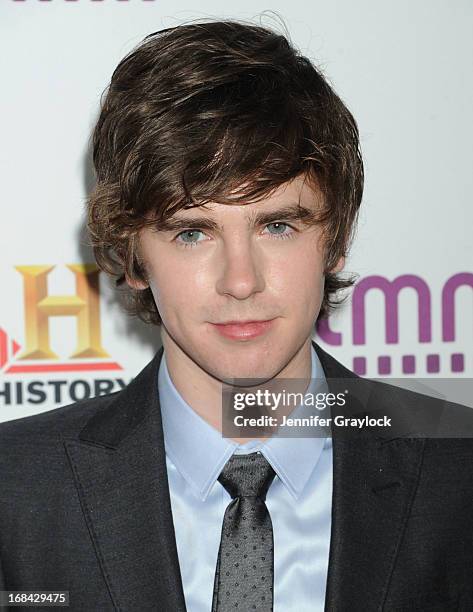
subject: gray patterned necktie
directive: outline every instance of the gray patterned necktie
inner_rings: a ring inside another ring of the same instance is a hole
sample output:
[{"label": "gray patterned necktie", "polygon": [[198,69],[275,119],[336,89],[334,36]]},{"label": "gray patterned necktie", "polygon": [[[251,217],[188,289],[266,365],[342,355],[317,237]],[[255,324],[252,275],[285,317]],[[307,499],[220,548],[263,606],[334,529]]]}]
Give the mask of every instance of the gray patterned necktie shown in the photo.
[{"label": "gray patterned necktie", "polygon": [[275,472],[261,453],[253,453],[245,455],[233,455],[228,461],[218,479],[233,499],[226,509],[223,521],[221,539],[215,577],[212,612],[252,612],[256,610],[260,612],[273,612],[273,534],[271,518],[265,502],[267,492],[275,476]]}]

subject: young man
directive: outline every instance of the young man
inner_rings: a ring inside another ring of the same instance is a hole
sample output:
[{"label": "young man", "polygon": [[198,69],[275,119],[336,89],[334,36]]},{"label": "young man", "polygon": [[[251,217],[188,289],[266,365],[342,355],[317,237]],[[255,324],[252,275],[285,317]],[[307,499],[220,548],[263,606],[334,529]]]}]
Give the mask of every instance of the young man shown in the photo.
[{"label": "young man", "polygon": [[[98,263],[129,290],[129,310],[160,329],[163,348],[124,391],[1,425],[0,429],[0,585],[4,590],[69,590],[71,610],[246,611],[473,610],[473,472],[471,439],[437,439],[376,430],[376,435],[300,436],[268,434],[222,437],[222,385],[250,379],[261,383],[300,379],[308,393],[335,386],[340,378],[354,389],[357,400],[344,408],[346,414],[392,414],[410,422],[410,416],[440,415],[440,402],[356,377],[313,342],[314,324],[336,304],[338,291],[352,283],[340,277],[362,196],[363,172],[355,120],[316,68],[280,35],[258,26],[231,21],[186,25],[151,34],[115,70],[94,134],[94,160],[98,183],[88,202],[90,231]],[[318,412],[300,404],[293,413],[309,417]]]}]

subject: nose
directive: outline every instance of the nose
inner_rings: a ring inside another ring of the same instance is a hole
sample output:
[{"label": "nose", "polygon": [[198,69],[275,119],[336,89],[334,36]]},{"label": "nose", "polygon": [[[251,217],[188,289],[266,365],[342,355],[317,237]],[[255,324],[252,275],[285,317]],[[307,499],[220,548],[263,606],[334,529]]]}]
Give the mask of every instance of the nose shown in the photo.
[{"label": "nose", "polygon": [[223,295],[227,294],[239,300],[243,300],[249,297],[254,293],[263,291],[265,284],[262,267],[263,263],[250,239],[242,240],[235,239],[226,244],[222,248],[221,258],[222,264],[221,272],[216,285],[216,289],[218,293]]}]

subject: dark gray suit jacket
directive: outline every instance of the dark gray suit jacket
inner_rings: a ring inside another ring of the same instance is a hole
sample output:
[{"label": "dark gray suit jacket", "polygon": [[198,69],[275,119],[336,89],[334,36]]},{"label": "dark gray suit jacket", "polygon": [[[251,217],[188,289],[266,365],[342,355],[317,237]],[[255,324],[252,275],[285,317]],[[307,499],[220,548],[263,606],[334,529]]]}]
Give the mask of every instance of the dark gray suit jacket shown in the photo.
[{"label": "dark gray suit jacket", "polygon": [[[0,590],[69,590],[71,611],[185,611],[185,607],[170,503],[157,384],[157,374],[163,349],[123,391],[0,425]],[[378,436],[344,439],[335,435],[333,442],[334,478],[331,539],[326,598],[326,611],[355,611],[473,610],[473,440]],[[374,411],[387,407],[407,417],[423,409],[423,396],[358,378],[314,343],[327,378],[356,381]],[[297,610],[297,591],[293,610]]]}]

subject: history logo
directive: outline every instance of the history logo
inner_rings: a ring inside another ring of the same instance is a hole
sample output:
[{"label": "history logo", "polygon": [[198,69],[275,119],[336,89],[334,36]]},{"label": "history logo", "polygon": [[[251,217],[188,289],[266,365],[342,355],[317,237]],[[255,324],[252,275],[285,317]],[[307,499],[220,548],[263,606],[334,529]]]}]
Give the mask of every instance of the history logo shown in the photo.
[{"label": "history logo", "polygon": [[[6,330],[0,327],[0,372],[5,375],[4,382],[0,384],[0,405],[15,405],[52,403],[59,405],[109,393],[124,387],[126,383],[122,376],[122,366],[113,359],[102,343],[101,335],[99,269],[95,264],[70,264],[66,266],[75,278],[75,293],[67,295],[48,295],[47,279],[55,265],[32,265],[14,266],[23,278],[24,345],[9,336]],[[54,317],[72,317],[75,321],[76,348],[72,354],[66,356],[58,354],[51,345],[49,321]],[[20,379],[12,375],[21,375]]]}]

